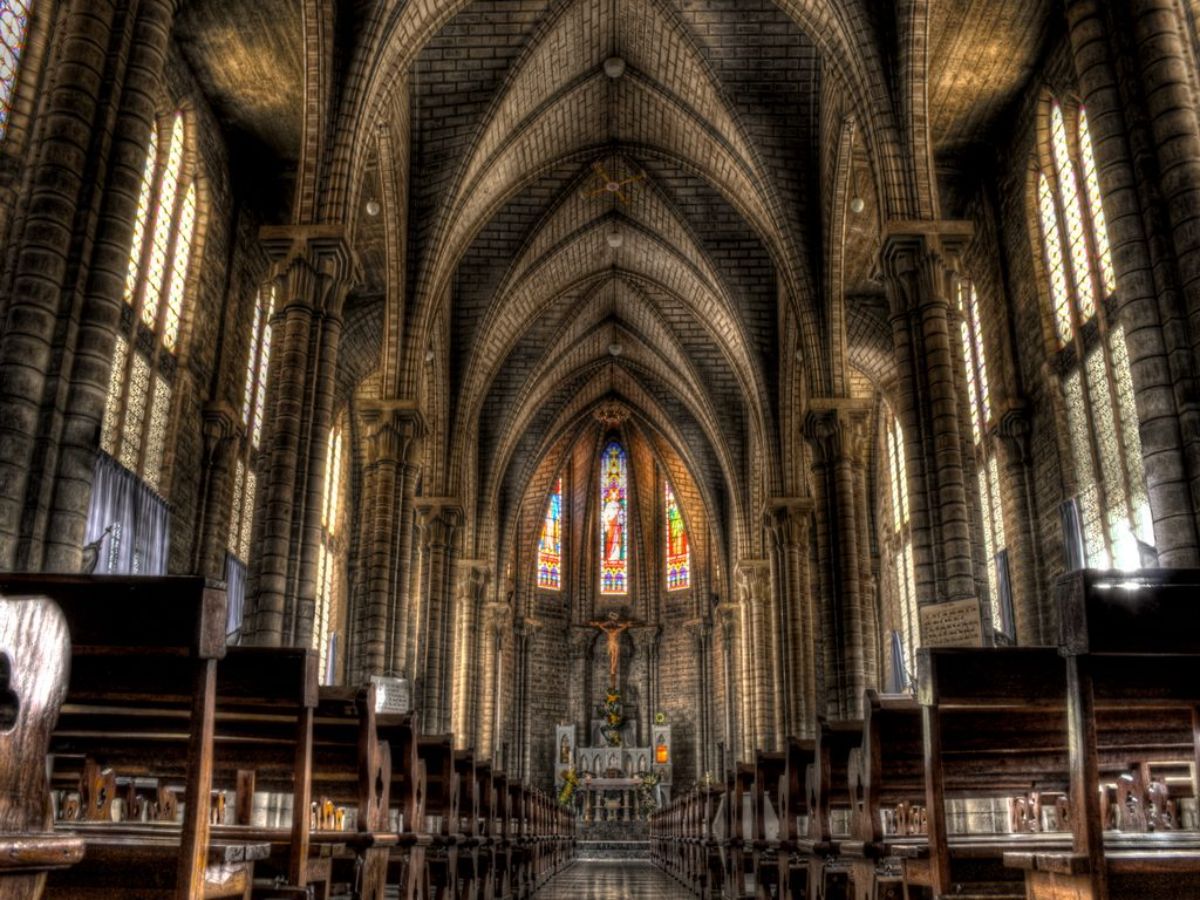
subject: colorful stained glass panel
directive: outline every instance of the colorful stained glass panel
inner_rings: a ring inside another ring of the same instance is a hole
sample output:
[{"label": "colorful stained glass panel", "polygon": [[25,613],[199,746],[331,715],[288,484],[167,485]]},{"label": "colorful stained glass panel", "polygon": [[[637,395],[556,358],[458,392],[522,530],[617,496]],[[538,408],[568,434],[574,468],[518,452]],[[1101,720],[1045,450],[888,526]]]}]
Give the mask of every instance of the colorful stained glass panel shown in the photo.
[{"label": "colorful stained glass panel", "polygon": [[549,498],[538,547],[538,587],[551,590],[559,590],[561,586],[562,542],[562,479],[559,477]]},{"label": "colorful stained glass panel", "polygon": [[29,16],[32,6],[31,0],[0,0],[0,141],[4,138],[9,124],[18,68],[25,46],[28,28]]},{"label": "colorful stained glass panel", "polygon": [[669,483],[665,487],[666,521],[666,569],[667,587],[669,591],[687,589],[690,585],[690,551],[687,531],[681,510]]},{"label": "colorful stained glass panel", "polygon": [[620,444],[614,441],[608,444],[601,457],[600,483],[600,530],[601,534],[600,585],[600,594],[615,595],[627,593],[628,562],[627,507],[627,456]]}]

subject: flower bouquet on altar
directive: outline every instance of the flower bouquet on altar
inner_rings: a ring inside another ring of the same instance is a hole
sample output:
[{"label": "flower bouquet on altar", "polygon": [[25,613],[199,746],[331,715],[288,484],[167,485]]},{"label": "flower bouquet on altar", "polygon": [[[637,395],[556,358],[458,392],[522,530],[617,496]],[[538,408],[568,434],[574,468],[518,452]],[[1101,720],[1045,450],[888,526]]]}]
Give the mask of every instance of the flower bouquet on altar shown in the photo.
[{"label": "flower bouquet on altar", "polygon": [[558,796],[558,803],[560,807],[569,810],[573,808],[574,795],[579,783],[579,778],[575,769],[571,768],[564,773],[564,784]]},{"label": "flower bouquet on altar", "polygon": [[620,692],[611,688],[607,692],[605,702],[597,707],[597,715],[603,720],[599,730],[609,746],[618,747],[622,745],[621,731],[625,721],[621,696]]}]

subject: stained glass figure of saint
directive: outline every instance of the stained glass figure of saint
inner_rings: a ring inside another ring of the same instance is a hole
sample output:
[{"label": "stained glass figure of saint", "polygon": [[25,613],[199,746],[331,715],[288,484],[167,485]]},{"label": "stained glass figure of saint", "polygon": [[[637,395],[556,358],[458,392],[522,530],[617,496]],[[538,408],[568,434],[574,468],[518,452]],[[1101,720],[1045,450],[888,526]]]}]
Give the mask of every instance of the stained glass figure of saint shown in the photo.
[{"label": "stained glass figure of saint", "polygon": [[690,586],[690,552],[687,532],[681,510],[669,483],[665,484],[666,517],[666,567],[667,587],[669,591],[686,589]]},{"label": "stained glass figure of saint", "polygon": [[628,556],[627,517],[627,457],[621,445],[615,441],[608,444],[602,455],[600,476],[601,544],[600,577],[600,592],[607,595],[625,594],[627,590]]},{"label": "stained glass figure of saint", "polygon": [[562,541],[561,535],[562,487],[561,477],[557,482],[549,499],[538,549],[538,587],[551,590],[559,590],[561,586]]}]

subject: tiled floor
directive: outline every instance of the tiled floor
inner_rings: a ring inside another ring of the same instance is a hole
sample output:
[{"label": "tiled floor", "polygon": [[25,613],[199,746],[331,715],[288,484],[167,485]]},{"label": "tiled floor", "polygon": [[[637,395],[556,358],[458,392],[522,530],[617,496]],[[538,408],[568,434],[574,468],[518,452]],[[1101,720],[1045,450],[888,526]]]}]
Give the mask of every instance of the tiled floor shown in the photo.
[{"label": "tiled floor", "polygon": [[693,895],[648,862],[638,861],[596,861],[576,862],[535,894],[535,900],[686,900]]}]

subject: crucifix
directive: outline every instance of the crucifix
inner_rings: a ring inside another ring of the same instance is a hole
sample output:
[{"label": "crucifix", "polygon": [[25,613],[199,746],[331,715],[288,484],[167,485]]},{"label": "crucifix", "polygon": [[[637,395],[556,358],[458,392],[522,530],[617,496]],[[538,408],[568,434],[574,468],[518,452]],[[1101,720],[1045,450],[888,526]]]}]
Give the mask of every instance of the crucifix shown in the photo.
[{"label": "crucifix", "polygon": [[606,619],[592,621],[587,624],[603,632],[607,639],[609,658],[610,689],[615,691],[617,687],[617,674],[620,652],[619,638],[622,632],[635,625],[644,624],[628,620],[622,621],[615,611],[614,611],[609,613]]}]

